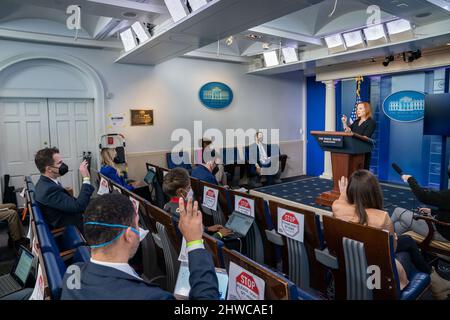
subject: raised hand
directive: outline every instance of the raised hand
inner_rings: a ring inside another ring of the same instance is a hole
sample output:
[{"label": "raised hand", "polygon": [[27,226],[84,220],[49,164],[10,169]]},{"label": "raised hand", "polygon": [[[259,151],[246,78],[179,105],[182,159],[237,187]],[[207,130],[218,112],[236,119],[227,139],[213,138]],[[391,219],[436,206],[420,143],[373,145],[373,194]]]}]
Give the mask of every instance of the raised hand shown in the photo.
[{"label": "raised hand", "polygon": [[180,197],[179,202],[179,212],[180,216],[179,225],[179,229],[182,234],[186,240],[187,243],[197,240],[201,240],[203,233],[202,215],[198,208],[198,204],[196,200],[193,204],[192,199],[189,199],[186,205],[182,197]]}]

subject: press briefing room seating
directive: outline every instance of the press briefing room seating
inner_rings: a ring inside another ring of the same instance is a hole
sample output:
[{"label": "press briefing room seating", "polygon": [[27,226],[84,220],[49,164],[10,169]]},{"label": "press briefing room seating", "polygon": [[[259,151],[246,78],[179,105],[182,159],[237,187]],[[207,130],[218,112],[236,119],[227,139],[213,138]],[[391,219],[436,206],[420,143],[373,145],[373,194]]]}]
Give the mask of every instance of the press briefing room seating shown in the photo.
[{"label": "press briefing room seating", "polygon": [[67,267],[73,263],[87,261],[90,257],[89,249],[85,245],[85,241],[79,230],[75,226],[70,226],[50,231],[43,217],[40,209],[34,198],[34,186],[30,178],[25,177],[27,206],[30,213],[31,239],[33,239],[33,251],[37,256],[42,271],[44,291],[44,299],[51,299],[58,300],[60,297],[63,277]]},{"label": "press briefing room seating", "polygon": [[[221,204],[220,197],[220,191],[221,187],[207,183],[203,181],[198,180],[194,178],[191,178],[191,184],[193,187],[194,193],[201,209],[201,210],[205,215],[204,219],[209,216],[213,222],[209,223],[214,225],[219,224],[224,226],[226,224],[227,218],[225,215],[223,208],[222,210],[223,205]],[[217,210],[210,209],[203,205],[203,201],[205,188],[210,188],[218,191],[219,195],[217,203]]]},{"label": "press briefing room seating", "polygon": [[[270,211],[275,229],[271,231],[266,230],[268,239],[274,239],[276,244],[282,245],[282,269],[289,279],[302,289],[307,291],[316,290],[323,294],[326,294],[327,284],[326,277],[327,269],[320,263],[316,260],[315,249],[323,250],[325,245],[320,223],[320,217],[313,212],[284,204],[271,200],[269,203]],[[278,209],[280,208],[286,210],[290,213],[296,213],[304,216],[304,232],[303,243],[297,240],[278,233],[277,228],[279,222]]]},{"label": "press briefing room seating", "polygon": [[181,235],[178,234],[172,217],[163,210],[155,206],[146,203],[145,207],[147,214],[150,218],[155,220],[157,234],[152,232],[156,245],[162,249],[164,256],[166,279],[166,290],[171,291],[172,292],[175,286],[180,264],[178,258],[181,246]]},{"label": "press briefing room seating", "polygon": [[276,268],[278,260],[276,253],[277,249],[273,243],[268,240],[265,230],[271,230],[274,228],[272,219],[267,204],[263,198],[245,193],[221,188],[220,191],[227,200],[231,213],[234,209],[235,199],[236,196],[240,196],[254,200],[255,206],[255,220],[253,225],[248,232],[245,238],[246,249],[247,256],[253,260],[271,267]]},{"label": "press briefing room seating", "polygon": [[[329,266],[332,270],[334,276],[336,299],[343,300],[418,300],[430,287],[430,278],[428,274],[417,272],[410,280],[407,287],[400,291],[398,275],[395,259],[393,236],[386,231],[340,220],[323,215],[324,234],[329,253]],[[367,284],[369,276],[376,274],[373,270],[374,266],[378,267],[381,274],[379,289],[370,289]]]},{"label": "press briefing room seating", "polygon": [[412,231],[405,232],[405,235],[408,235],[416,241],[418,245],[422,250],[434,255],[440,257],[445,260],[450,261],[450,241],[440,241],[434,240],[434,234],[436,231],[436,225],[439,225],[443,227],[450,228],[450,223],[448,223],[434,219],[433,217],[421,215],[415,215],[414,218],[416,220],[421,220],[425,221],[428,227],[429,232],[427,236],[425,237]]},{"label": "press briefing room seating", "polygon": [[[168,153],[166,154],[167,166],[168,169],[172,169],[178,167],[180,167],[186,169],[189,173],[189,175],[192,171],[191,158],[189,153],[187,152],[181,151],[177,153]],[[178,163],[178,159],[181,159],[182,163]]]},{"label": "press briefing room seating", "polygon": [[164,193],[162,188],[164,175],[169,170],[146,162],[147,174],[144,181],[153,187],[151,194],[155,194],[154,195],[151,202],[155,205],[162,209],[163,209],[165,204],[170,200]]},{"label": "press briefing room seating", "polygon": [[206,249],[211,255],[212,256],[215,267],[220,268],[225,268],[225,265],[223,257],[223,253],[224,243],[221,241],[205,233],[203,235],[204,244]]},{"label": "press briefing room seating", "polygon": [[292,282],[281,275],[250,259],[236,251],[223,248],[223,255],[226,269],[229,274],[230,267],[230,261],[259,277],[264,280],[265,284],[264,296],[264,300],[318,300],[319,298],[300,289]]}]

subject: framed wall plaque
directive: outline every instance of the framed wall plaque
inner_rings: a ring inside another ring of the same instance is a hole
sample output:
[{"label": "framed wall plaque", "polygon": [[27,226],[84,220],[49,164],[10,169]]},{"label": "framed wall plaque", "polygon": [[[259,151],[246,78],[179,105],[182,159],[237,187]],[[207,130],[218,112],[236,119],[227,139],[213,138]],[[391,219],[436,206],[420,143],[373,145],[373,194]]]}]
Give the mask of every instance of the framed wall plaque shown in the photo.
[{"label": "framed wall plaque", "polygon": [[149,126],[154,125],[153,110],[139,109],[131,109],[131,126]]}]

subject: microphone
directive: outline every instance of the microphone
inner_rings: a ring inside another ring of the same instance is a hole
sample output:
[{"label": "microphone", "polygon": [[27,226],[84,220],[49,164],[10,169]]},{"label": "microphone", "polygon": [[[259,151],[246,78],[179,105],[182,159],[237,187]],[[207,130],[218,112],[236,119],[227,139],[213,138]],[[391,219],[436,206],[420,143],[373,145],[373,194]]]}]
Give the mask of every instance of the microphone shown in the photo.
[{"label": "microphone", "polygon": [[401,176],[403,175],[403,171],[402,170],[396,163],[392,163],[392,168]]}]

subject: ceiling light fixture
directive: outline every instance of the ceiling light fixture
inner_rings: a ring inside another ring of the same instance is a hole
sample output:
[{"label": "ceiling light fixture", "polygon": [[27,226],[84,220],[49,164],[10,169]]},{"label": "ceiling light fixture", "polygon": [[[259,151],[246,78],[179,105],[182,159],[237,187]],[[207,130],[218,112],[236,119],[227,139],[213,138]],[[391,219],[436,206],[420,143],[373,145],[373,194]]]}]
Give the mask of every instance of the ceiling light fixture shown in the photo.
[{"label": "ceiling light fixture", "polygon": [[409,21],[402,19],[398,20],[396,20],[386,23],[387,30],[391,41],[394,42],[402,41],[410,39],[414,36],[411,24]]},{"label": "ceiling light fixture", "polygon": [[291,63],[296,62],[299,60],[297,51],[295,48],[287,47],[282,49],[282,53],[284,58],[284,62],[287,63]]},{"label": "ceiling light fixture", "polygon": [[343,35],[347,48],[352,49],[361,49],[365,48],[365,43],[362,34],[360,30],[356,30],[358,31],[348,32],[350,33],[344,33]]},{"label": "ceiling light fixture", "polygon": [[347,48],[345,44],[341,34],[337,34],[333,35],[325,37],[325,41],[328,47],[330,53],[336,53],[341,52],[347,50]]},{"label": "ceiling light fixture", "polygon": [[263,53],[264,59],[266,66],[267,67],[271,67],[279,65],[280,62],[279,61],[278,55],[276,50],[272,51]]},{"label": "ceiling light fixture", "polygon": [[368,46],[374,46],[381,45],[387,43],[387,39],[383,24],[380,24],[363,29],[363,30]]}]

